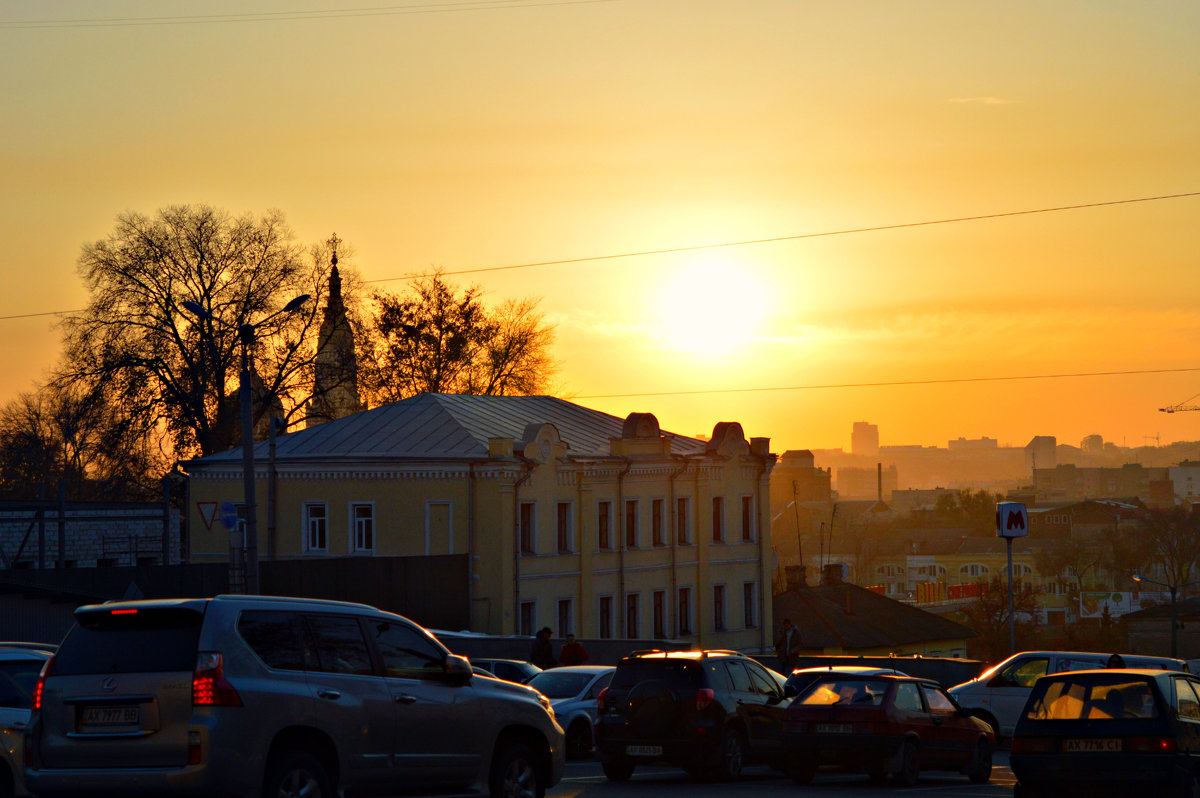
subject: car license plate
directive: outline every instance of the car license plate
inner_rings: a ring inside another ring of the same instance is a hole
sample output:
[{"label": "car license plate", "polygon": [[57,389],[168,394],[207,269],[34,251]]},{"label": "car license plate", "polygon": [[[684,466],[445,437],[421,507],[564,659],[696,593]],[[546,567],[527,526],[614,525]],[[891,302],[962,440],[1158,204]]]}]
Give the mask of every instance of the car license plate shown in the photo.
[{"label": "car license plate", "polygon": [[818,733],[833,734],[849,734],[853,732],[852,724],[846,723],[815,723],[813,727],[814,732]]},{"label": "car license plate", "polygon": [[1099,739],[1083,738],[1085,739],[1065,739],[1063,745],[1063,751],[1068,753],[1085,752],[1120,752],[1122,748],[1122,740],[1117,738]]},{"label": "car license plate", "polygon": [[84,728],[123,726],[135,726],[139,724],[140,718],[139,708],[135,706],[94,706],[85,708],[81,723]]},{"label": "car license plate", "polygon": [[626,747],[626,754],[633,756],[662,756],[662,746],[636,745],[630,745]]}]

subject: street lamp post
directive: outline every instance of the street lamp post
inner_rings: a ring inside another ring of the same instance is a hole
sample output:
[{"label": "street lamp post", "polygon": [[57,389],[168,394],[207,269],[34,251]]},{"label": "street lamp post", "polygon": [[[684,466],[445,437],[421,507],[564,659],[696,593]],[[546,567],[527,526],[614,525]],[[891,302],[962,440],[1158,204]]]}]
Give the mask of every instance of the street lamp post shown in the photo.
[{"label": "street lamp post", "polygon": [[1170,654],[1171,658],[1177,658],[1177,593],[1180,588],[1185,588],[1200,583],[1196,580],[1182,585],[1168,584],[1146,578],[1135,572],[1131,577],[1134,582],[1145,582],[1165,588],[1170,591]]},{"label": "street lamp post", "polygon": [[[257,517],[255,489],[252,392],[250,351],[253,345],[256,327],[282,314],[294,312],[311,297],[307,293],[293,299],[280,310],[254,324],[246,323],[237,327],[241,346],[241,369],[239,377],[239,396],[240,400],[243,454],[243,472],[245,527],[245,589],[247,594],[254,595],[259,593],[259,564],[257,540]],[[180,304],[190,312],[200,318],[213,321],[229,328],[234,327],[215,316],[195,302],[185,301]]]}]

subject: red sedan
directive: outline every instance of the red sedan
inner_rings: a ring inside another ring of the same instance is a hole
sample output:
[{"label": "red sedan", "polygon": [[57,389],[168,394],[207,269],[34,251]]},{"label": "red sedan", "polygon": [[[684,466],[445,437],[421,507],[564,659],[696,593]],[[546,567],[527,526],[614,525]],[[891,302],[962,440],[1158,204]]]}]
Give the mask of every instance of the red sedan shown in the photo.
[{"label": "red sedan", "polygon": [[925,679],[884,675],[832,674],[813,683],[792,701],[784,715],[784,744],[792,778],[799,783],[809,783],[819,767],[832,766],[842,770],[867,773],[877,783],[885,782],[890,775],[905,787],[917,784],[921,770],[951,770],[966,774],[973,783],[985,783],[990,777],[995,739],[990,726],[959,707],[945,690],[935,682]]}]

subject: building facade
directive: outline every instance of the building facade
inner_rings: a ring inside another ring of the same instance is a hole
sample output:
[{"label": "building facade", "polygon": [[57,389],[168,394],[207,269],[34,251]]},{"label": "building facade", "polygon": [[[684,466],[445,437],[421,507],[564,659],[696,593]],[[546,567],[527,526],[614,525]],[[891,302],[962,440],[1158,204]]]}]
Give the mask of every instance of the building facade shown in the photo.
[{"label": "building facade", "polygon": [[[703,647],[744,648],[769,645],[771,576],[768,483],[774,460],[767,438],[746,439],[739,423],[717,423],[708,441],[662,432],[653,414],[634,413],[623,419],[550,397],[501,397],[425,394],[279,437],[273,461],[264,443],[256,448],[257,495],[275,497],[257,506],[260,557],[265,559],[391,555],[470,554],[471,631],[495,634],[530,634],[542,627],[587,638],[682,638]],[[196,562],[229,560],[229,533],[211,519],[221,502],[241,503],[242,492],[240,449],[184,463],[190,482],[191,558]]]}]

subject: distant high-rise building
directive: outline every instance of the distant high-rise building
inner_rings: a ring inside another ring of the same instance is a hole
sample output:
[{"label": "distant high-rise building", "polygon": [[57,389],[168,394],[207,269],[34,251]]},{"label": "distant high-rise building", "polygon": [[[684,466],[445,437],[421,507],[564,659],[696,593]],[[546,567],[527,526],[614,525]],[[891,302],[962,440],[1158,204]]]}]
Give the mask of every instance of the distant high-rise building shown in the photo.
[{"label": "distant high-rise building", "polygon": [[337,245],[339,241],[335,234],[330,240],[332,251],[329,295],[318,337],[318,347],[316,356],[313,399],[307,405],[306,426],[310,427],[329,421],[346,417],[365,409],[359,397],[357,359],[354,330],[347,316],[341,293],[341,278],[338,270]]},{"label": "distant high-rise building", "polygon": [[1028,474],[1032,477],[1036,469],[1054,469],[1057,464],[1057,444],[1055,436],[1036,436],[1025,446],[1025,457]]},{"label": "distant high-rise building", "polygon": [[1081,442],[1080,448],[1083,452],[1088,453],[1101,454],[1104,449],[1104,441],[1101,435],[1093,434],[1084,437]]},{"label": "distant high-rise building", "polygon": [[878,429],[877,425],[866,422],[854,422],[852,430],[851,447],[851,454],[869,457],[878,457],[880,449]]}]

